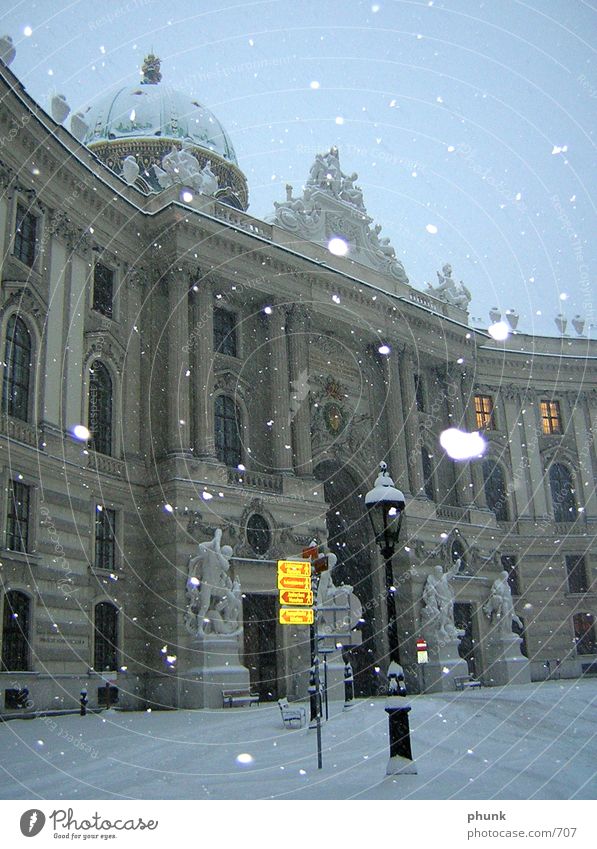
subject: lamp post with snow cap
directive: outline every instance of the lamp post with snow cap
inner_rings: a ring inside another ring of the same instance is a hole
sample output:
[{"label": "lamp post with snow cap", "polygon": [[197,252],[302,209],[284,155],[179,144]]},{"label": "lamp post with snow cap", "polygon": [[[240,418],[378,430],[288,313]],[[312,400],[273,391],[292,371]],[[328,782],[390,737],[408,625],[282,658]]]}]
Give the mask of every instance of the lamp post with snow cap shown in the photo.
[{"label": "lamp post with snow cap", "polygon": [[365,502],[374,532],[375,538],[385,562],[385,573],[388,641],[390,661],[387,674],[388,680],[388,697],[385,709],[389,719],[390,755],[386,773],[393,774],[418,773],[412,755],[408,714],[411,708],[401,700],[406,694],[403,669],[400,662],[400,656],[392,559],[399,538],[405,505],[404,493],[394,487],[394,483],[387,470],[387,463],[381,462],[379,475],[375,481],[374,488],[365,495]]}]

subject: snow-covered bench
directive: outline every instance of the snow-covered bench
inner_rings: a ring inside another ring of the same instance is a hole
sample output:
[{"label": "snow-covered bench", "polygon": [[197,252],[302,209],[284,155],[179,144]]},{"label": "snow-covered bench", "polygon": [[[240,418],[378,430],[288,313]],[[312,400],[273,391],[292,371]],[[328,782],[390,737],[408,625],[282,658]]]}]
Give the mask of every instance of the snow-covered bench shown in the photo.
[{"label": "snow-covered bench", "polygon": [[287,698],[283,698],[278,700],[284,727],[288,729],[300,728],[306,725],[306,712],[305,708],[301,706],[291,707],[288,702]]},{"label": "snow-covered bench", "polygon": [[223,690],[222,693],[223,703],[223,707],[243,707],[247,705],[259,704],[259,695],[242,690]]},{"label": "snow-covered bench", "polygon": [[473,678],[469,675],[465,676],[457,676],[453,678],[456,690],[462,690],[466,689],[471,688],[481,687],[481,681]]}]

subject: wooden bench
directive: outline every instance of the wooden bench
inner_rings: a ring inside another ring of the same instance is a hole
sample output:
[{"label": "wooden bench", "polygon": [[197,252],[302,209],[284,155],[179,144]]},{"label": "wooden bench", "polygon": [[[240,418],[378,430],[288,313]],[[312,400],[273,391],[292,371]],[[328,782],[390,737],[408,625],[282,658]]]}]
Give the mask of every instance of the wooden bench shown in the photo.
[{"label": "wooden bench", "polygon": [[469,675],[465,676],[457,676],[453,678],[456,690],[464,690],[464,689],[480,687],[482,686],[481,681],[473,678]]},{"label": "wooden bench", "polygon": [[223,707],[225,708],[250,706],[254,704],[259,704],[259,694],[250,693],[243,690],[222,690]]},{"label": "wooden bench", "polygon": [[291,707],[288,702],[287,698],[283,698],[278,700],[284,727],[288,729],[303,728],[306,724],[306,712],[305,708],[301,706]]}]

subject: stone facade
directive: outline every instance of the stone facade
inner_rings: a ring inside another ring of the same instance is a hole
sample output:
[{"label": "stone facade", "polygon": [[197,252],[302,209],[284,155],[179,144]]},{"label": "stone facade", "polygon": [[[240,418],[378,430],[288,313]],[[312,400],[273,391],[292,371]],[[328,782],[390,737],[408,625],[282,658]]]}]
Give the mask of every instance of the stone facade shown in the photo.
[{"label": "stone facade", "polygon": [[[504,563],[516,564],[515,609],[525,625],[524,639],[532,677],[577,676],[596,668],[595,645],[575,634],[574,615],[597,618],[596,529],[597,344],[586,339],[534,338],[518,333],[502,344],[468,325],[466,312],[411,287],[405,275],[330,254],[325,246],[200,194],[183,204],[175,187],[150,195],[124,183],[33,102],[7,68],[1,67],[0,136],[19,131],[0,151],[0,343],[5,353],[11,315],[24,321],[32,344],[27,417],[2,412],[0,423],[0,597],[5,660],[16,630],[6,601],[15,592],[28,599],[26,658],[0,673],[0,695],[26,687],[34,709],[76,706],[80,688],[88,687],[92,706],[107,681],[119,687],[121,703],[131,707],[189,705],[187,671],[197,666],[197,650],[184,626],[186,564],[197,542],[221,527],[234,552],[233,566],[245,594],[244,662],[263,698],[306,696],[309,661],[308,630],[277,626],[275,558],[297,555],[310,540],[334,538],[341,576],[354,586],[364,608],[363,647],[353,650],[358,692],[376,693],[387,663],[384,568],[364,516],[363,500],[382,458],[407,498],[404,546],[394,559],[401,655],[411,687],[427,686],[416,662],[416,639],[422,635],[421,600],[426,577],[437,562],[448,569],[459,555],[463,566],[454,579],[457,623],[465,633],[469,670],[489,685],[516,681],[518,667],[498,651],[482,607]],[[487,456],[503,469],[503,503],[488,509],[482,461],[454,463],[438,447],[439,432],[452,425],[475,431],[475,395],[491,397],[494,412]],[[104,364],[112,385],[110,453],[72,437],[73,426],[89,426],[94,363]],[[234,400],[240,430],[239,463],[222,462],[222,436],[214,424],[221,397]],[[116,608],[114,669],[95,669],[98,603]],[[559,463],[571,472],[577,510],[556,523],[549,469]],[[19,208],[36,217],[36,250],[31,265],[16,256],[15,237]],[[26,552],[12,548],[14,484],[23,484],[28,500]],[[111,316],[94,309],[94,274],[99,262],[114,272]],[[233,317],[234,351],[213,349],[221,311]],[[99,556],[98,511],[109,511],[111,561]],[[558,402],[562,431],[545,434],[541,401]],[[568,576],[573,557],[584,557],[582,581]],[[264,519],[255,535],[251,519]]]}]

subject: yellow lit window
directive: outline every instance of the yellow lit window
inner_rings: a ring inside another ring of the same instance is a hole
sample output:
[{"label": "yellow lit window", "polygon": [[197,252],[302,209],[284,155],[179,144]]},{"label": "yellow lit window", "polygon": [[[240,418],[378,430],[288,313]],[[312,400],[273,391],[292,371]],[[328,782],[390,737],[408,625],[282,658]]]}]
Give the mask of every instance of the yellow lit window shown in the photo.
[{"label": "yellow lit window", "polygon": [[543,400],[540,403],[542,426],[542,432],[545,434],[558,434],[562,433],[562,422],[559,402]]},{"label": "yellow lit window", "polygon": [[476,425],[478,429],[494,429],[493,400],[491,396],[485,395],[475,395],[475,403]]}]

